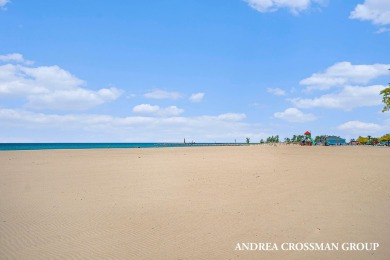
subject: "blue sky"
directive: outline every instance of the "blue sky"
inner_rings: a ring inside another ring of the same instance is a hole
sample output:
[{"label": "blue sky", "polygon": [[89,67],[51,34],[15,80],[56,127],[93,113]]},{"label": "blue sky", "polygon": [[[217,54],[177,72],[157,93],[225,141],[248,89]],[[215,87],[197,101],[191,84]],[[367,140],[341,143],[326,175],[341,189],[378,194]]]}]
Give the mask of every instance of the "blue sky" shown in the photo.
[{"label": "blue sky", "polygon": [[379,91],[387,86],[390,78],[390,2],[386,0],[353,0],[349,1],[321,0],[223,0],[205,1],[190,0],[132,1],[54,1],[0,0],[0,142],[181,142],[185,137],[187,141],[206,142],[244,142],[246,137],[250,137],[252,142],[277,134],[284,138],[310,130],[313,135],[333,134],[348,138],[370,135],[379,136],[390,132],[390,114],[381,112],[382,107]]}]

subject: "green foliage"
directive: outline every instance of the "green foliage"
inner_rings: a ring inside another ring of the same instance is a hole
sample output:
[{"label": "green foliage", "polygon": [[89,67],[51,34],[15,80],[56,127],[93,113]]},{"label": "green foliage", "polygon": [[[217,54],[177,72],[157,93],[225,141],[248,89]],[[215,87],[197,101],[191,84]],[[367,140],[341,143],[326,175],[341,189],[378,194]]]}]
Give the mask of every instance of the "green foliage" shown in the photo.
[{"label": "green foliage", "polygon": [[382,112],[389,111],[390,109],[390,84],[389,82],[389,87],[384,89],[380,93],[383,97],[382,96],[382,101],[384,104],[385,105],[383,109],[382,108]]},{"label": "green foliage", "polygon": [[325,140],[326,136],[324,135],[319,135],[321,136],[316,136],[314,140],[315,140],[316,144],[317,143],[321,142],[321,140]]},{"label": "green foliage", "polygon": [[357,140],[359,144],[364,144],[368,143],[369,139],[366,137],[359,136]]},{"label": "green foliage", "polygon": [[[289,141],[290,142],[297,143],[295,142],[300,142],[304,139],[304,135],[293,135],[291,139],[289,138],[287,138]],[[286,141],[286,137],[285,139]]]},{"label": "green foliage", "polygon": [[294,134],[291,140],[291,141],[295,143],[296,141],[297,143],[297,136],[295,135]]},{"label": "green foliage", "polygon": [[268,143],[279,143],[279,135],[275,135],[277,136],[272,136],[267,138],[266,141]]},{"label": "green foliage", "polygon": [[296,138],[296,142],[302,142],[300,141],[304,140],[304,135],[298,135]]},{"label": "green foliage", "polygon": [[383,109],[382,108],[382,112],[389,111],[390,109],[390,87],[386,88],[380,92],[381,95],[383,95],[382,100],[382,101],[385,105]]},{"label": "green foliage", "polygon": [[260,141],[260,144],[263,144],[264,142],[264,140],[262,138]]},{"label": "green foliage", "polygon": [[[366,137],[359,136],[356,141],[359,142],[361,144],[375,144],[373,145],[380,143],[390,143],[390,134],[386,134],[380,137],[373,137],[369,135]],[[351,139],[351,141],[355,141],[354,139]]]},{"label": "green foliage", "polygon": [[389,142],[390,140],[390,134],[386,134],[384,135],[380,138],[378,139],[381,141],[385,142]]},{"label": "green foliage", "polygon": [[248,136],[246,139],[246,143],[249,144],[250,144],[250,138]]}]

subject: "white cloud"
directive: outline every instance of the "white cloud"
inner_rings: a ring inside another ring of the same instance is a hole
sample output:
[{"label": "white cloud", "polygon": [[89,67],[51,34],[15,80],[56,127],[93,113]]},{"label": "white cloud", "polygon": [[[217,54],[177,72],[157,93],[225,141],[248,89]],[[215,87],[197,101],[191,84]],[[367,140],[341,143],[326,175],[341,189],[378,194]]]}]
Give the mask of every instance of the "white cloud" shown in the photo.
[{"label": "white cloud", "polygon": [[190,96],[189,100],[192,102],[201,102],[203,99],[205,95],[206,94],[199,92],[201,93],[195,93]]},{"label": "white cloud", "polygon": [[120,90],[114,87],[109,87],[111,88],[104,88],[97,91],[97,94],[105,101],[111,101],[116,99],[122,94],[122,90]]},{"label": "white cloud", "polygon": [[341,86],[351,84],[366,84],[371,80],[381,76],[390,74],[388,69],[390,66],[390,64],[383,64],[361,65],[353,65],[349,62],[339,62],[326,69],[324,73],[314,73],[311,77],[301,80],[300,84],[307,86],[307,90],[311,90],[316,89],[325,90],[337,86]]},{"label": "white cloud", "polygon": [[277,10],[282,8],[286,8],[290,10],[293,14],[297,14],[307,9],[313,4],[317,3],[321,4],[325,1],[319,0],[243,0],[249,4],[249,6],[258,11],[263,13],[268,12],[273,12]]},{"label": "white cloud", "polygon": [[[108,115],[84,114],[52,114],[38,113],[24,110],[6,109],[0,109],[0,120],[2,123],[2,129],[22,129],[19,131],[9,132],[1,138],[9,140],[23,137],[33,141],[84,141],[107,141],[105,140],[136,142],[155,142],[159,141],[168,142],[181,142],[185,137],[187,140],[204,141],[229,141],[234,142],[234,138],[238,141],[245,141],[245,137],[249,136],[260,139],[266,137],[266,134],[262,134],[263,130],[257,126],[244,123],[245,114],[239,114],[231,113],[216,115],[207,115],[191,117],[174,116],[170,117],[150,116],[142,116],[116,117]],[[77,133],[80,137],[67,134],[59,137],[57,133],[52,139],[48,139],[41,131],[73,133]],[[33,136],[33,131],[38,131],[39,135],[38,139]],[[22,136],[17,135],[22,131]]]},{"label": "white cloud", "polygon": [[17,53],[9,53],[11,54],[0,55],[0,62],[11,62],[22,63],[28,65],[32,65],[33,63],[33,62],[29,60],[25,60],[21,54]]},{"label": "white cloud", "polygon": [[390,24],[390,0],[365,0],[363,4],[358,4],[355,8],[351,13],[349,18],[352,19],[371,21],[373,24],[384,25]]},{"label": "white cloud", "polygon": [[133,108],[133,112],[136,113],[147,113],[145,114],[156,113],[160,108],[160,107],[156,105],[144,104],[139,104],[141,105],[137,105]]},{"label": "white cloud", "polygon": [[177,116],[183,113],[184,111],[183,109],[179,108],[176,106],[171,106],[164,108],[160,109],[160,110],[158,114],[164,116]]},{"label": "white cloud", "polygon": [[267,88],[267,92],[272,94],[274,95],[281,96],[286,95],[286,92],[283,90],[279,88]]},{"label": "white cloud", "polygon": [[217,120],[228,121],[240,121],[246,118],[246,115],[243,113],[225,113],[220,115],[216,118]]},{"label": "white cloud", "polygon": [[294,105],[300,108],[310,108],[315,107],[332,108],[336,108],[346,110],[351,110],[354,108],[359,107],[376,106],[381,105],[381,101],[382,99],[379,92],[386,87],[382,85],[374,85],[366,87],[352,86],[348,86],[344,87],[342,91],[338,93],[325,94],[317,98],[309,99],[296,98],[291,100]]},{"label": "white cloud", "polygon": [[121,95],[121,91],[115,88],[103,89],[98,90],[100,91],[93,91],[85,89],[80,88],[72,90],[60,90],[51,92],[46,94],[34,95],[27,97],[28,101],[27,106],[34,109],[41,109],[64,110],[85,110],[110,101],[117,99]]},{"label": "white cloud", "polygon": [[289,108],[282,112],[278,112],[274,113],[273,117],[280,119],[290,122],[304,122],[313,121],[317,119],[314,115],[310,114],[306,114],[296,108]]},{"label": "white cloud", "polygon": [[157,105],[143,104],[141,104],[134,107],[133,110],[134,113],[149,114],[157,115],[162,116],[177,116],[183,113],[185,111],[184,110],[179,108],[176,106],[170,106],[165,108],[161,108]]},{"label": "white cloud", "polygon": [[382,27],[378,29],[375,33],[379,34],[383,33],[390,32],[390,28],[389,28]]},{"label": "white cloud", "polygon": [[7,4],[11,2],[10,0],[0,0],[0,7],[3,7]]},{"label": "white cloud", "polygon": [[152,99],[173,99],[173,100],[181,98],[182,96],[180,93],[176,92],[170,92],[158,89],[157,89],[150,92],[144,94],[144,97]]},{"label": "white cloud", "polygon": [[[123,92],[115,87],[101,89],[96,91],[83,88],[85,82],[79,79],[67,71],[57,66],[28,67],[18,64],[5,64],[0,67],[0,98],[5,97],[12,97],[21,98],[27,101],[26,105],[31,108],[38,109],[67,110],[80,110],[87,109],[117,99]],[[23,61],[22,57],[18,55],[3,57],[4,60],[8,59]]]},{"label": "white cloud", "polygon": [[374,133],[379,131],[383,128],[379,125],[374,123],[370,123],[358,121],[349,121],[345,123],[338,126],[337,128],[341,130],[344,130],[349,131],[353,133],[365,135],[364,134]]},{"label": "white cloud", "polygon": [[0,67],[0,96],[19,96],[23,97],[28,95],[49,93],[55,90],[68,90],[77,88],[84,84],[84,81],[78,79],[68,72],[63,70],[57,66],[32,68],[19,65],[7,64]]}]

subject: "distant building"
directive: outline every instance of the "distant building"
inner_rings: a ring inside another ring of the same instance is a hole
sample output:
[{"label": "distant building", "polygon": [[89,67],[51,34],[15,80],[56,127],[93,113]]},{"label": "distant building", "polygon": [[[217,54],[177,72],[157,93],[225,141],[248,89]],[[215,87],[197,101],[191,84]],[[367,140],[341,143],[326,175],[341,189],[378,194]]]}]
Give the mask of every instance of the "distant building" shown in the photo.
[{"label": "distant building", "polygon": [[326,139],[326,143],[329,145],[344,145],[346,144],[346,140],[337,136],[327,136]]}]

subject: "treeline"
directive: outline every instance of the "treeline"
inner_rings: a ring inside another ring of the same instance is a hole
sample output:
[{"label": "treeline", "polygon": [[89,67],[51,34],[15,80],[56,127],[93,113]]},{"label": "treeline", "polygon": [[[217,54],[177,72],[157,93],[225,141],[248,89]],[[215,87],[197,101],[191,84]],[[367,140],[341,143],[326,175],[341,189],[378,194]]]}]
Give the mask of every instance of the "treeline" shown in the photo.
[{"label": "treeline", "polygon": [[[355,142],[361,144],[372,144],[385,143],[390,144],[390,134],[386,134],[380,137],[373,137],[369,135],[366,137],[359,136],[357,139],[351,139],[350,142]],[[293,135],[291,138],[287,137],[282,140],[286,143],[298,143],[304,140],[306,136],[302,135]],[[279,138],[279,135],[274,135],[276,136],[271,136],[266,138],[265,140],[261,138],[260,142],[261,144],[266,143],[277,143],[281,142]],[[316,136],[312,139],[317,143],[324,142],[327,136],[328,135],[318,135],[320,136]],[[250,139],[246,137],[246,143],[248,144],[250,143]]]},{"label": "treeline", "polygon": [[275,135],[275,136],[266,137],[268,138],[266,140],[262,139],[260,141],[261,145],[263,143],[277,143],[281,142],[279,140],[279,135]]},{"label": "treeline", "polygon": [[[302,135],[294,135],[290,138],[288,137],[284,138],[284,142],[289,143],[298,143],[304,140],[306,136]],[[274,135],[276,136],[271,136],[267,138],[265,139],[267,140],[262,139],[261,138],[260,143],[278,143],[280,142],[279,137],[279,135]],[[317,136],[314,138],[315,142],[320,142],[320,141],[325,139],[326,136],[324,135],[319,135],[321,136]]]},{"label": "treeline", "polygon": [[380,137],[373,137],[369,135],[366,137],[359,136],[357,139],[358,140],[352,139],[351,142],[356,142],[360,144],[374,144],[385,143],[389,144],[390,142],[390,134],[386,134]]}]

